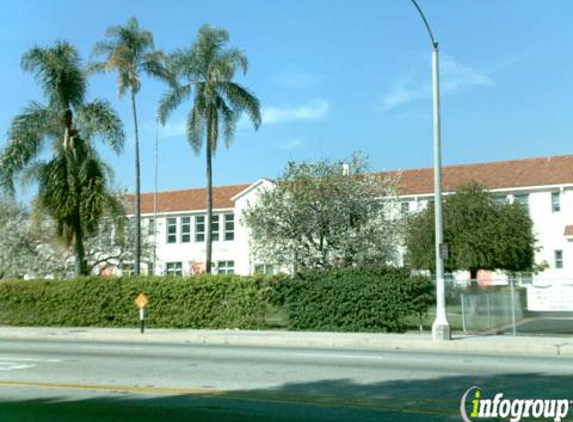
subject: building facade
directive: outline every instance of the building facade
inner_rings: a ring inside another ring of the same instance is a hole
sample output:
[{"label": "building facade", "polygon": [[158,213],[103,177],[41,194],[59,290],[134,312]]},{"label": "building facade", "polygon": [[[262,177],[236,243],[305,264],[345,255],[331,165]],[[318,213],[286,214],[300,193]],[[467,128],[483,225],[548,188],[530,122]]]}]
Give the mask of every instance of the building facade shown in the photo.
[{"label": "building facade", "polygon": [[[573,156],[554,156],[510,161],[448,166],[443,166],[443,191],[445,195],[453,193],[461,186],[471,182],[476,182],[486,187],[498,201],[518,201],[526,206],[533,221],[539,249],[536,254],[536,263],[547,267],[543,272],[531,277],[559,281],[573,280]],[[142,233],[155,243],[156,251],[155,265],[149,264],[149,273],[161,274],[188,275],[204,271],[205,256],[205,220],[206,208],[205,188],[142,194]],[[270,270],[253,261],[250,251],[248,229],[243,225],[241,216],[244,209],[257,201],[258,196],[262,190],[272,188],[273,182],[267,179],[261,179],[254,183],[213,188],[214,206],[214,218],[212,224],[214,273],[229,273],[246,274]],[[405,215],[423,209],[433,198],[433,170],[428,168],[380,173],[385,176],[398,177],[400,212]],[[495,278],[503,275],[485,274],[484,278]]]}]

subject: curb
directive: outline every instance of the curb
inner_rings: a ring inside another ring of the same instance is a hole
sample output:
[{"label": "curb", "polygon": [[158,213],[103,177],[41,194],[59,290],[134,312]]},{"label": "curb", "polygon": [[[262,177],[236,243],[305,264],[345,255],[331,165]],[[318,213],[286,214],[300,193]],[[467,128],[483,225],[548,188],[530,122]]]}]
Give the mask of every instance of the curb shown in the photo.
[{"label": "curb", "polygon": [[554,357],[573,357],[573,339],[563,338],[511,337],[505,336],[471,337],[457,337],[449,341],[433,341],[429,335],[341,333],[214,330],[149,330],[143,335],[136,329],[61,328],[23,328],[1,327],[0,332],[0,340],[95,341],[179,344],[215,346],[311,348],[380,351],[439,352],[545,356]]}]

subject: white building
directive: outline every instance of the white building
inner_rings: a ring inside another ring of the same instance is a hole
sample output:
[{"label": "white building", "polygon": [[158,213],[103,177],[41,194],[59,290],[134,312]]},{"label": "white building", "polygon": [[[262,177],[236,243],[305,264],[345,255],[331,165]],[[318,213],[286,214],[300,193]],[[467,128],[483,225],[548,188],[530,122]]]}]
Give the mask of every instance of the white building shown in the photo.
[{"label": "white building", "polygon": [[[476,164],[445,166],[443,170],[443,193],[448,194],[473,180],[487,187],[500,200],[519,201],[528,207],[540,249],[536,255],[536,263],[547,263],[548,268],[537,277],[547,280],[573,280],[573,156],[548,157]],[[154,213],[154,195],[150,193],[142,194],[142,231],[156,242],[156,268],[149,269],[156,274],[190,274],[204,270],[205,252],[205,188],[174,191],[158,192]],[[261,269],[252,261],[249,246],[248,231],[241,223],[242,212],[249,203],[254,203],[262,189],[272,186],[272,181],[261,179],[255,183],[214,188],[213,254],[214,272],[227,273],[250,274]],[[387,175],[399,175],[401,212],[406,213],[422,209],[433,197],[433,170],[429,168],[383,173]]]}]

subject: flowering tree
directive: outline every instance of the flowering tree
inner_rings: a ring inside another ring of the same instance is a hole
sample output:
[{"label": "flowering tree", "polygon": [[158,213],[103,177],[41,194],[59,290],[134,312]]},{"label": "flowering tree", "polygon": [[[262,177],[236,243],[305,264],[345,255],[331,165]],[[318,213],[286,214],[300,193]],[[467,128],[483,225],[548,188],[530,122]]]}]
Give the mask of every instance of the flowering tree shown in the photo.
[{"label": "flowering tree", "polygon": [[262,192],[257,203],[246,210],[243,215],[244,223],[251,229],[252,249],[256,262],[281,266],[297,271],[302,269],[335,267],[392,262],[396,260],[400,220],[392,217],[392,211],[396,202],[396,181],[368,172],[367,158],[355,154],[348,162],[350,171],[346,171],[344,163],[327,161],[292,163],[288,164],[283,175],[272,188]]},{"label": "flowering tree", "polygon": [[[53,223],[38,208],[31,212],[27,208],[12,201],[0,199],[0,252],[0,278],[45,277],[65,277],[73,275],[75,254],[53,236]],[[109,215],[103,218],[95,234],[85,239],[85,250],[86,268],[88,273],[98,273],[101,267],[107,265],[119,266],[123,263],[132,263],[135,258],[132,245],[135,240],[135,228],[123,214],[113,216]],[[152,262],[154,250],[151,240],[144,236],[142,243],[142,259],[147,262]],[[118,198],[122,195],[117,193]]]}]

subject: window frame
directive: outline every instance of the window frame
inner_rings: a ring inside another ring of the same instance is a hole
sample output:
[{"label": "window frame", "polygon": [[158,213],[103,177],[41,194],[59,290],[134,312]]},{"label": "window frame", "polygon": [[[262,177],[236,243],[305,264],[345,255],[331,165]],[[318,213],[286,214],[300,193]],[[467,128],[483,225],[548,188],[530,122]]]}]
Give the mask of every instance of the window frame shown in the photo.
[{"label": "window frame", "polygon": [[155,218],[153,217],[149,217],[147,223],[147,235],[150,236],[154,236],[156,232],[155,233],[156,229]]},{"label": "window frame", "polygon": [[[529,193],[520,193],[518,194],[514,194],[514,201],[522,206],[529,212],[530,208]],[[522,199],[526,199],[524,201],[520,200]]]},{"label": "window frame", "polygon": [[554,250],[554,268],[557,269],[563,269],[564,267],[564,261],[563,250]]},{"label": "window frame", "polygon": [[551,195],[551,208],[553,213],[561,212],[561,192],[552,192]]},{"label": "window frame", "polygon": [[172,262],[167,262],[165,268],[165,275],[177,276],[181,276],[183,275],[183,271],[182,262],[180,261],[176,261]]},{"label": "window frame", "polygon": [[[224,215],[223,221],[224,227],[224,235],[223,237],[224,241],[234,241],[235,239],[235,228],[234,213],[227,213],[222,215]],[[233,227],[229,228],[229,223]]]},{"label": "window frame", "polygon": [[180,229],[180,243],[190,243],[191,241],[191,217],[189,216],[181,216],[179,220],[180,224],[179,223]]},{"label": "window frame", "polygon": [[228,260],[224,261],[218,261],[217,264],[217,274],[234,274],[235,268],[235,261],[233,260]]},{"label": "window frame", "polygon": [[[195,231],[194,238],[196,243],[204,242],[206,239],[206,230],[205,232],[206,224],[206,216],[204,215],[196,215],[194,218],[194,223]],[[201,221],[200,222],[197,220],[201,219]]]},{"label": "window frame", "polygon": [[405,217],[406,216],[410,213],[410,201],[401,201],[400,204],[400,212],[401,216]]},{"label": "window frame", "polygon": [[[177,217],[166,217],[166,243],[169,244],[173,244],[177,243],[178,233],[178,221]],[[174,233],[170,233],[170,228],[174,228]],[[171,237],[173,237],[173,240],[171,241]]]},{"label": "window frame", "polygon": [[211,240],[214,241],[219,241],[221,237],[220,234],[220,223],[219,214],[215,215],[213,215],[213,217],[211,221]]}]

